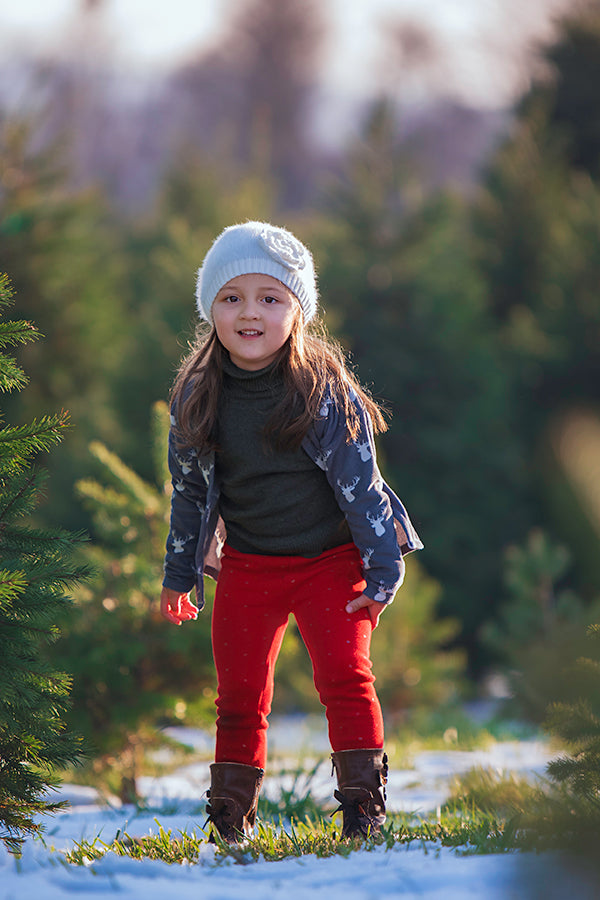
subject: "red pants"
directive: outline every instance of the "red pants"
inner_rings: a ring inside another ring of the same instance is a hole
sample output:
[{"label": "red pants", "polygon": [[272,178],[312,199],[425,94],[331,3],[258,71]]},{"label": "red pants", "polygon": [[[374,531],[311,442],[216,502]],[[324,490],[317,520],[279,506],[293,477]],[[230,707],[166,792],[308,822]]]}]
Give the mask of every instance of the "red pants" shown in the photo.
[{"label": "red pants", "polygon": [[239,552],[226,545],[216,589],[212,623],[213,650],[218,679],[216,761],[241,763],[264,768],[266,763],[268,718],[273,696],[274,670],[290,614],[294,615],[312,661],[315,685],[326,711],[331,745],[334,751],[362,748],[379,748],[383,746],[383,720],[371,670],[370,651],[372,624],[366,608],[351,614],[345,612],[346,603],[362,594],[365,586],[358,549],[352,544],[344,544],[313,558],[254,555]]}]

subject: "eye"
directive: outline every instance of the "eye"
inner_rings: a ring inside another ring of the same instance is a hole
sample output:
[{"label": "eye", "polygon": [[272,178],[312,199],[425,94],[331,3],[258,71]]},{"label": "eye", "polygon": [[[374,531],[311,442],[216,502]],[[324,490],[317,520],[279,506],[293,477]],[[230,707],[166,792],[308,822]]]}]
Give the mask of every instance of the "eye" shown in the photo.
[{"label": "eye", "polygon": [[222,300],[225,302],[230,303],[234,303],[239,302],[239,298],[237,295],[233,294],[234,295],[228,295],[223,297]]},{"label": "eye", "polygon": [[271,296],[267,296],[263,298],[265,303],[270,304],[274,304],[280,301],[279,300],[279,299],[275,297]]}]

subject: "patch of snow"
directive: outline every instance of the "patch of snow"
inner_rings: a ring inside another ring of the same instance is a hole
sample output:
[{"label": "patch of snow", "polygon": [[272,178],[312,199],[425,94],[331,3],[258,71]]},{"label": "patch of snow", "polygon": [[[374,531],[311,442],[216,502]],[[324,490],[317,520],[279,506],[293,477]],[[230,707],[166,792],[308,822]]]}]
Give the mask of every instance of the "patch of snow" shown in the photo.
[{"label": "patch of snow", "polygon": [[120,897],[130,900],[156,900],[177,896],[177,900],[240,900],[303,900],[307,897],[325,897],[329,900],[390,900],[401,897],[423,900],[482,900],[523,900],[542,897],[546,900],[560,900],[573,895],[580,900],[596,900],[597,888],[581,870],[573,871],[559,855],[509,854],[497,856],[461,856],[447,848],[438,849],[396,846],[391,851],[378,847],[370,851],[359,851],[346,858],[319,859],[315,857],[289,858],[275,863],[262,860],[250,865],[239,865],[230,859],[216,863],[215,848],[207,844],[203,846],[197,865],[172,865],[150,860],[138,861],[109,854],[89,867],[63,866],[36,842],[27,845],[20,865],[0,849],[1,900],[29,900],[33,897],[54,900],[92,896],[97,900],[113,900]]},{"label": "patch of snow", "polygon": [[[171,775],[140,779],[139,786],[152,809],[142,812],[130,806],[102,805],[94,789],[66,785],[59,795],[72,801],[72,808],[46,820],[44,839],[27,839],[21,860],[15,860],[0,843],[0,900],[72,900],[92,895],[95,900],[162,900],[166,897],[188,900],[305,900],[307,896],[332,900],[389,900],[403,898],[426,900],[512,900],[560,900],[573,895],[579,900],[593,900],[600,895],[597,883],[579,866],[575,872],[559,854],[507,854],[496,856],[465,856],[451,849],[412,845],[359,851],[346,858],[319,859],[312,856],[242,865],[231,859],[219,860],[213,845],[203,844],[197,865],[172,865],[147,859],[139,861],[107,854],[99,861],[80,867],[66,865],[61,854],[71,849],[74,841],[101,839],[108,843],[125,830],[134,837],[158,832],[155,816],[165,830],[200,833],[205,820],[204,793],[209,782],[209,761],[186,765]],[[388,785],[389,811],[432,811],[446,799],[450,778],[475,766],[540,775],[551,756],[548,746],[536,741],[494,743],[488,750],[427,752],[415,755],[413,770],[391,770]],[[293,719],[273,723],[270,746],[284,756],[289,772],[266,774],[265,793],[276,799],[283,786],[288,791],[295,781],[298,794],[310,789],[316,800],[331,798],[334,785],[321,723],[314,732],[312,723]],[[195,729],[169,729],[171,736],[201,751],[212,750],[212,738]],[[323,760],[312,777],[306,774],[319,759]],[[296,776],[300,764],[305,772]]]},{"label": "patch of snow", "polygon": [[183,726],[165,728],[162,733],[166,736],[177,741],[183,745],[200,752],[206,752],[211,753],[214,746],[214,737],[210,735],[205,731],[200,729]]},{"label": "patch of snow", "polygon": [[70,811],[83,807],[102,805],[105,801],[110,807],[119,807],[122,805],[121,800],[117,797],[112,795],[105,800],[97,789],[89,786],[85,786],[70,784],[62,784],[57,791],[57,800],[60,802],[67,801],[70,805]]}]

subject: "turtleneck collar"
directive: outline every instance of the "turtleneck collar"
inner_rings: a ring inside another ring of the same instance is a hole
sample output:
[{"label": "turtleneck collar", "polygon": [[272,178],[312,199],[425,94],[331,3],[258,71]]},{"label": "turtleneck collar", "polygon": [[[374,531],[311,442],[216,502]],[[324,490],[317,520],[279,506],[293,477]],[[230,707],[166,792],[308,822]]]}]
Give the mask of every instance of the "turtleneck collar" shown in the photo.
[{"label": "turtleneck collar", "polygon": [[223,355],[223,370],[225,377],[233,379],[238,384],[241,389],[254,392],[261,392],[267,390],[272,391],[274,387],[282,381],[281,375],[277,370],[277,364],[274,362],[263,368],[258,370],[248,370],[240,368],[232,362],[229,355],[226,351]]}]

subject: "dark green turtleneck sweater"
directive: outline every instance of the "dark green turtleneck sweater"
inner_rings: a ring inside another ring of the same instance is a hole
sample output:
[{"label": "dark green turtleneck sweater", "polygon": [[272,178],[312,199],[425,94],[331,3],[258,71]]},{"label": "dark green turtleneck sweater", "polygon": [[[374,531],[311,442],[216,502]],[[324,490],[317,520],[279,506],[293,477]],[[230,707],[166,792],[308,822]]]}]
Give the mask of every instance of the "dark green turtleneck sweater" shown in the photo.
[{"label": "dark green turtleneck sweater", "polygon": [[216,455],[216,473],[221,487],[220,512],[226,526],[228,543],[237,551],[257,554],[315,556],[327,549],[352,540],[348,526],[325,475],[302,449],[287,451],[269,448],[264,437],[264,428],[285,390],[281,375],[275,372],[273,365],[258,371],[249,371],[238,368],[227,358],[224,365],[223,387],[219,407],[219,450]]}]

